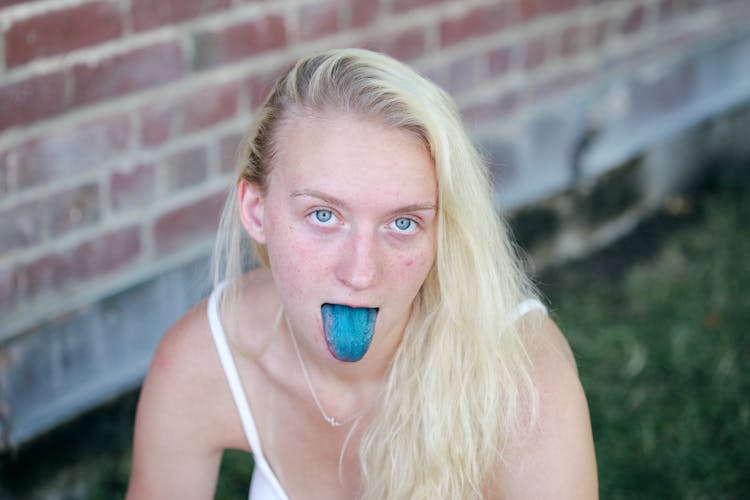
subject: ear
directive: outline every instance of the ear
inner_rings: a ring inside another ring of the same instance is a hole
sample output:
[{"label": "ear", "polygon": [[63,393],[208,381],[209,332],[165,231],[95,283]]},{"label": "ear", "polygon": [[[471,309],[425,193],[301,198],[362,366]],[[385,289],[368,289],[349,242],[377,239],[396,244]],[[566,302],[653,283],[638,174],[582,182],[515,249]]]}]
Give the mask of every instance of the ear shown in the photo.
[{"label": "ear", "polygon": [[239,213],[241,222],[251,238],[259,244],[266,244],[263,222],[264,206],[264,200],[259,187],[241,178],[238,185]]}]

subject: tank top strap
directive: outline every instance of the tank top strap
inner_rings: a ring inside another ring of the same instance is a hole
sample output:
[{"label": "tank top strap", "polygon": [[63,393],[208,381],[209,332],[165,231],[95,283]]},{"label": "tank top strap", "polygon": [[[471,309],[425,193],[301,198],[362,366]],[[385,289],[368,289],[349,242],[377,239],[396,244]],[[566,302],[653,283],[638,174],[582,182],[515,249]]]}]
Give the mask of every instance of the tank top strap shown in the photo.
[{"label": "tank top strap", "polygon": [[212,292],[208,301],[208,316],[211,333],[229,386],[247,439],[254,457],[255,467],[260,469],[271,484],[271,489],[275,491],[279,498],[286,498],[281,485],[267,462],[263,453],[258,433],[242,383],[223,328],[218,313],[221,294],[227,283],[221,282]]},{"label": "tank top strap", "polygon": [[528,298],[518,304],[515,316],[514,315],[513,321],[516,321],[522,317],[530,312],[535,311],[540,311],[547,316],[548,312],[547,309],[538,298]]}]

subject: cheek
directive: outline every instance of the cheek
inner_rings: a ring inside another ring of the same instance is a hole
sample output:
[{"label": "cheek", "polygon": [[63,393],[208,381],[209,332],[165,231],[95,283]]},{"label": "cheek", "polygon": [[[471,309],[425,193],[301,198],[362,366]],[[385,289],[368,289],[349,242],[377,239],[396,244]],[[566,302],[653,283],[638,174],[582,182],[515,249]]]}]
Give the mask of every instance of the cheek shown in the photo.
[{"label": "cheek", "polygon": [[428,251],[424,251],[404,256],[399,259],[399,263],[397,271],[403,275],[412,277],[412,279],[422,281],[424,280],[432,264],[434,257],[432,253]]}]

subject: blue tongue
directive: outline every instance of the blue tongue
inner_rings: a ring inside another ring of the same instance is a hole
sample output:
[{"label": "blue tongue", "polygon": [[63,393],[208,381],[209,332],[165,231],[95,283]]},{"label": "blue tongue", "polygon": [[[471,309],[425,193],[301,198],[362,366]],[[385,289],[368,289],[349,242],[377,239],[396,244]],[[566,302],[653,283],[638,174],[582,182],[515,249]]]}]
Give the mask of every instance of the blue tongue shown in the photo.
[{"label": "blue tongue", "polygon": [[360,360],[368,350],[372,339],[378,308],[354,308],[337,304],[323,304],[321,309],[326,340],[329,350],[338,360],[352,362]]}]

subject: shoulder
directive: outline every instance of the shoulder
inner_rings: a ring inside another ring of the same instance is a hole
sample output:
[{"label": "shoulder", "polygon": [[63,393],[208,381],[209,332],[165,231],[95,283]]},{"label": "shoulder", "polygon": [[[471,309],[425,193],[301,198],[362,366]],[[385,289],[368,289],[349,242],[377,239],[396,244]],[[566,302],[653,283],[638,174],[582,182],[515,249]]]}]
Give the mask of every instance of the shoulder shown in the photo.
[{"label": "shoulder", "polygon": [[503,498],[521,498],[590,499],[598,497],[596,462],[587,401],[579,379],[574,357],[567,341],[555,323],[547,315],[534,311],[519,320],[520,332],[525,341],[532,368],[532,374],[538,393],[538,414],[531,433],[509,451],[497,482]]},{"label": "shoulder", "polygon": [[207,312],[207,301],[203,300],[189,311],[164,334],[156,350],[140,394],[136,418],[130,493],[141,498],[152,498],[184,492],[190,493],[184,498],[191,498],[202,492],[211,497],[223,449],[241,429],[228,389],[210,331]]}]

